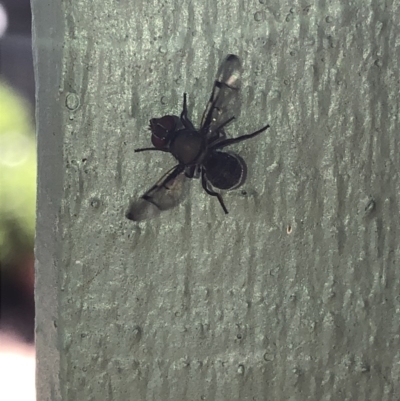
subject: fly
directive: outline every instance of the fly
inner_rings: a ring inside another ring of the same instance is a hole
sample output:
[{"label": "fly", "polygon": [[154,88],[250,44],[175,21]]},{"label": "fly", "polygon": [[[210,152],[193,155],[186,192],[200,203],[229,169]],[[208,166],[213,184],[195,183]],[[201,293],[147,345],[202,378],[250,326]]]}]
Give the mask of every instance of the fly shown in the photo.
[{"label": "fly", "polygon": [[240,59],[235,55],[228,55],[219,67],[210,98],[204,113],[198,131],[188,117],[187,100],[186,92],[183,97],[183,108],[180,116],[168,115],[150,120],[151,141],[154,147],[136,149],[135,152],[156,151],[171,153],[178,163],[141,197],[140,201],[132,203],[127,213],[127,218],[135,221],[142,220],[164,210],[169,209],[179,204],[183,197],[183,190],[185,178],[201,178],[202,188],[210,195],[217,198],[224,212],[228,212],[222,197],[216,190],[230,190],[238,188],[245,182],[247,175],[247,167],[245,161],[235,153],[224,149],[232,145],[255,137],[268,129],[269,124],[254,132],[234,138],[227,138],[225,130],[226,126],[234,120],[238,110],[242,71]]}]

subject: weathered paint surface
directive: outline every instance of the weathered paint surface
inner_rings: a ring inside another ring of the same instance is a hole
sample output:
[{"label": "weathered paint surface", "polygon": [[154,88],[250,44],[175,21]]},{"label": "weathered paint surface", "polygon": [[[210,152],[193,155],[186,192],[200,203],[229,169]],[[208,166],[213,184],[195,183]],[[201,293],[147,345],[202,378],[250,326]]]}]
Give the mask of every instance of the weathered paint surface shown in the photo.
[{"label": "weathered paint surface", "polygon": [[[400,184],[399,105],[400,59],[399,2],[325,1],[297,6],[285,1],[186,1],[148,2],[75,0],[61,3],[33,0],[38,92],[39,178],[37,242],[37,313],[38,399],[45,400],[393,400],[400,395],[400,256],[399,237]],[[250,132],[268,123],[272,126],[264,135],[234,148],[248,161],[249,177],[244,189],[224,196],[230,214],[225,217],[217,201],[204,193],[198,180],[191,183],[189,195],[178,207],[148,222],[133,223],[123,217],[130,200],[140,195],[175,163],[169,154],[134,154],[135,147],[150,146],[148,119],[180,112],[183,91],[189,94],[189,110],[194,121],[200,121],[219,62],[228,52],[240,55],[244,65],[241,118],[228,130],[232,136]]]}]

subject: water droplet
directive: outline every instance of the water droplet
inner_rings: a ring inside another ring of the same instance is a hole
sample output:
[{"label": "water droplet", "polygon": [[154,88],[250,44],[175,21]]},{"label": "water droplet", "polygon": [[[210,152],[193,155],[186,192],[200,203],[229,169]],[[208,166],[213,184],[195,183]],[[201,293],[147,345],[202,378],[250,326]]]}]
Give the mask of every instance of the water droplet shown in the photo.
[{"label": "water droplet", "polygon": [[381,59],[379,59],[375,61],[375,65],[380,68],[383,66],[383,63]]},{"label": "water droplet", "polygon": [[140,341],[142,335],[142,331],[140,327],[138,326],[134,328],[132,332],[133,336],[136,341]]},{"label": "water droplet", "polygon": [[285,79],[283,82],[285,86],[286,84],[286,86],[289,85],[289,81]]},{"label": "water droplet", "polygon": [[80,104],[80,100],[78,96],[74,93],[68,93],[68,95],[66,97],[66,106],[68,109],[73,111],[79,108]]},{"label": "water droplet", "polygon": [[332,23],[333,22],[333,18],[331,16],[327,16],[325,20],[327,23]]},{"label": "water droplet", "polygon": [[243,375],[245,371],[245,368],[243,364],[240,364],[238,367],[238,374]]},{"label": "water droplet", "polygon": [[293,50],[291,52],[290,50],[290,55],[294,57],[295,56],[297,56],[297,51]]},{"label": "water droplet", "polygon": [[370,366],[368,364],[364,363],[365,364],[362,364],[360,369],[361,373],[366,373],[370,371]]},{"label": "water droplet", "polygon": [[254,20],[257,22],[259,22],[263,20],[263,12],[261,11],[257,11],[254,15]]},{"label": "water droplet", "polygon": [[266,0],[259,0],[259,3],[262,4],[266,4]]},{"label": "water droplet", "polygon": [[94,209],[98,209],[100,207],[101,203],[100,199],[99,199],[95,197],[94,197],[90,199],[90,203],[91,207],[96,208]]},{"label": "water droplet", "polygon": [[287,21],[285,22],[290,22],[291,20],[291,15],[289,14],[287,15],[285,20]]},{"label": "water droplet", "polygon": [[163,46],[159,46],[159,49],[158,49],[161,54],[165,54],[167,53],[167,49]]},{"label": "water droplet", "polygon": [[291,7],[289,11],[292,15],[295,11],[295,8],[292,7],[292,9]]},{"label": "water droplet", "polygon": [[270,352],[266,352],[263,357],[263,358],[266,362],[270,362],[274,360],[274,354]]},{"label": "water droplet", "polygon": [[375,209],[376,205],[375,201],[371,198],[368,202],[365,208],[365,215],[371,214]]},{"label": "water droplet", "polygon": [[167,100],[165,96],[162,96],[160,100],[160,101],[162,105],[166,105],[167,104]]}]

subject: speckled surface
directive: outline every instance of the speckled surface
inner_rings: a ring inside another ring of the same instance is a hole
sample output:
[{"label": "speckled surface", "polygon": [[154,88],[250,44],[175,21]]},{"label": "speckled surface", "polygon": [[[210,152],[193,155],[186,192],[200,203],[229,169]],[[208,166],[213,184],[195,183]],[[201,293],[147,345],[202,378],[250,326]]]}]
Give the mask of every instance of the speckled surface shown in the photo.
[{"label": "speckled surface", "polygon": [[[38,400],[242,400],[317,400],[397,400],[400,395],[400,338],[399,199],[400,181],[399,111],[400,3],[392,1],[324,1],[294,5],[285,1],[233,1],[107,2],[79,1],[47,4],[33,0],[38,88],[39,180],[37,242],[37,310]],[[231,214],[225,216],[216,200],[203,193],[200,183],[193,179],[188,195],[179,206],[150,221],[133,223],[123,216],[130,201],[138,197],[175,163],[169,154],[134,154],[135,147],[149,146],[148,118],[180,112],[183,92],[189,92],[189,113],[196,123],[201,119],[220,60],[228,53],[240,55],[244,66],[241,116],[228,130],[231,136],[248,133],[268,123],[272,126],[264,135],[234,148],[248,162],[249,176],[243,189],[223,196]]]}]

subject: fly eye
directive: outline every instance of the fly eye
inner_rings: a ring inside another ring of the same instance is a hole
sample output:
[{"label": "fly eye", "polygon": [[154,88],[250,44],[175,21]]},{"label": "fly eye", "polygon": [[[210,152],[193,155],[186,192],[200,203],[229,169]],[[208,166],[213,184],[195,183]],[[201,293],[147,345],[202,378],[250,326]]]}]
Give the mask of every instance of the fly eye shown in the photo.
[{"label": "fly eye", "polygon": [[157,125],[161,127],[165,130],[170,132],[171,131],[175,129],[176,125],[176,124],[174,116],[170,115],[166,115],[168,116],[164,116],[158,119],[156,119],[157,121]]},{"label": "fly eye", "polygon": [[174,117],[169,115],[159,118],[154,118],[150,120],[150,130],[152,133],[151,141],[156,148],[163,148],[167,146],[170,140],[170,135],[174,130],[176,125]]}]

